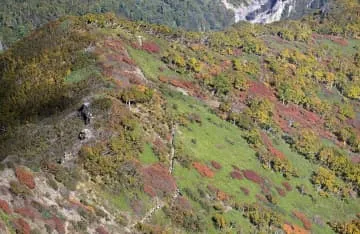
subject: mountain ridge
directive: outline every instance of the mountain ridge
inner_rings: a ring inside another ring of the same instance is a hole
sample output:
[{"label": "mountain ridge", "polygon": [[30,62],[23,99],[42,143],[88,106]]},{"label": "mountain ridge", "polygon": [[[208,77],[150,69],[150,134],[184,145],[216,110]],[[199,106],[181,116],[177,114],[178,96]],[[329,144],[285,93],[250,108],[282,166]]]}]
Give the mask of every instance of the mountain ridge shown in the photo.
[{"label": "mountain ridge", "polygon": [[287,21],[266,25],[239,23],[223,31],[211,32],[194,32],[141,22],[134,22],[119,18],[112,14],[88,14],[80,17],[66,16],[45,25],[0,54],[0,193],[0,230],[4,232],[43,233],[254,233],[262,232],[307,233],[356,233],[359,229],[359,183],[360,119],[359,46],[360,20],[357,14],[358,5],[356,1],[341,1],[347,8],[324,15],[312,15],[300,21]]},{"label": "mountain ridge", "polygon": [[[10,45],[18,39],[24,37],[32,30],[47,22],[68,14],[75,15],[83,15],[87,13],[98,13],[113,12],[118,15],[127,17],[133,20],[140,20],[152,23],[161,24],[165,24],[171,27],[178,27],[197,31],[220,30],[226,28],[239,20],[239,19],[265,23],[280,20],[284,14],[282,8],[273,9],[271,1],[252,1],[254,10],[244,9],[240,11],[234,16],[234,12],[230,9],[226,9],[226,1],[216,0],[184,1],[168,1],[159,0],[148,2],[144,1],[134,2],[129,0],[120,2],[104,0],[100,1],[90,0],[85,4],[80,0],[72,0],[49,2],[45,0],[31,0],[27,2],[15,3],[11,0],[4,0],[3,7],[0,13],[0,40],[5,45]],[[298,12],[296,18],[303,16],[306,12],[302,10],[307,8],[307,1],[297,1],[292,8],[296,8]],[[275,6],[285,6],[283,2],[275,1]],[[243,11],[249,12],[240,17],[238,14]],[[317,9],[323,5],[322,4],[313,8]],[[251,19],[258,16],[259,20]],[[270,16],[274,19],[266,20]]]}]

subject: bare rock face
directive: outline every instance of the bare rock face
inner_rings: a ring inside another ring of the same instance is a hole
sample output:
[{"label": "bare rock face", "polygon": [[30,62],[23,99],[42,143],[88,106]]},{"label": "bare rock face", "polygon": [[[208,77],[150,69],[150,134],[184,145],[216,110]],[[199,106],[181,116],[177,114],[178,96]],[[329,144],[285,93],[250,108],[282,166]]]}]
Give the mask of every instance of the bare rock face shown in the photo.
[{"label": "bare rock face", "polygon": [[248,1],[238,0],[221,0],[225,7],[225,8],[234,12],[235,22],[244,21],[248,21],[254,23],[271,23],[282,19],[293,18],[299,18],[311,11],[315,9],[320,9],[325,5],[325,1],[321,0],[252,0]]}]

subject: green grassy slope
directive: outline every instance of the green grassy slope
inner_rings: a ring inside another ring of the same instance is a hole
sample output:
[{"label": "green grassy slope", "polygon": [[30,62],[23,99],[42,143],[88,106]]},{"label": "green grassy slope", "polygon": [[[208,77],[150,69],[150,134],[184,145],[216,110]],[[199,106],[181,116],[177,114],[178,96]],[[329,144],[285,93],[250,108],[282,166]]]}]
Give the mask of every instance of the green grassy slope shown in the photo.
[{"label": "green grassy slope", "polygon": [[[196,112],[201,116],[202,125],[192,124],[188,127],[179,129],[178,140],[183,141],[187,147],[194,159],[208,165],[214,160],[222,165],[222,169],[216,172],[214,178],[204,178],[194,169],[188,169],[184,168],[179,165],[175,166],[175,176],[179,182],[180,189],[188,188],[196,192],[198,188],[206,189],[206,186],[211,185],[231,195],[236,202],[259,202],[255,195],[261,193],[259,185],[245,179],[239,181],[230,177],[234,165],[242,169],[250,169],[255,171],[268,180],[271,185],[271,193],[275,194],[279,201],[275,209],[279,212],[285,215],[287,222],[301,224],[290,213],[295,210],[300,211],[310,216],[318,215],[322,217],[326,220],[341,219],[344,221],[352,218],[359,210],[358,204],[360,200],[356,199],[347,202],[341,201],[335,198],[325,198],[318,196],[316,191],[309,181],[309,175],[317,168],[300,155],[290,149],[286,143],[280,141],[278,148],[283,152],[296,167],[299,174],[299,178],[291,178],[289,182],[294,189],[298,185],[303,184],[310,189],[309,193],[315,197],[315,202],[309,197],[301,195],[295,190],[287,193],[285,197],[280,197],[274,188],[275,186],[282,187],[281,183],[287,180],[280,175],[263,168],[259,163],[254,152],[248,145],[245,140],[241,137],[244,133],[235,126],[220,119],[213,114],[209,113],[209,109],[198,102],[186,97],[170,98],[170,104],[177,104],[180,112]],[[241,211],[228,211],[224,216],[228,222],[235,222],[243,232],[247,233],[251,229],[247,220],[243,220]],[[312,229],[314,233],[333,233],[329,227],[314,225]],[[241,191],[240,187],[248,188],[251,193],[247,196]],[[218,211],[212,209],[208,214],[209,218]],[[218,232],[209,223],[209,230],[214,233]],[[196,139],[196,144],[191,143],[192,139]],[[197,205],[198,209],[201,209],[198,203]]]}]

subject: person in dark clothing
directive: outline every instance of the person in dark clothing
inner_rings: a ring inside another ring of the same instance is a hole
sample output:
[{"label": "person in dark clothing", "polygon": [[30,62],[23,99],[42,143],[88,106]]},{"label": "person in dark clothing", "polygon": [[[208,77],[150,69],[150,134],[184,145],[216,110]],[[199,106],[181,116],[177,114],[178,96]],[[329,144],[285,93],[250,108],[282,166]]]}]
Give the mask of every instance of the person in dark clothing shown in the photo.
[{"label": "person in dark clothing", "polygon": [[90,122],[92,115],[90,109],[90,103],[87,102],[83,104],[79,110],[80,113],[83,120],[84,120],[85,124],[86,125],[90,124]]}]

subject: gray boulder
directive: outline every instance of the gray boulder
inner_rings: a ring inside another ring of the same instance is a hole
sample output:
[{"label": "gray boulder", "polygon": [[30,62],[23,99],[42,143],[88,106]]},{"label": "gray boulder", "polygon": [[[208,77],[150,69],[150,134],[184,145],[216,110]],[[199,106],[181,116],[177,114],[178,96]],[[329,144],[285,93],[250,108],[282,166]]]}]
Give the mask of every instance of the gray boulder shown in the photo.
[{"label": "gray boulder", "polygon": [[79,139],[82,140],[87,140],[91,138],[92,138],[92,132],[88,129],[83,129],[79,134]]}]

